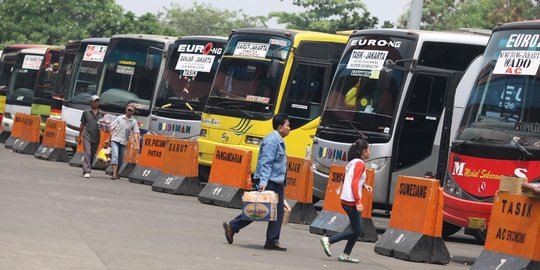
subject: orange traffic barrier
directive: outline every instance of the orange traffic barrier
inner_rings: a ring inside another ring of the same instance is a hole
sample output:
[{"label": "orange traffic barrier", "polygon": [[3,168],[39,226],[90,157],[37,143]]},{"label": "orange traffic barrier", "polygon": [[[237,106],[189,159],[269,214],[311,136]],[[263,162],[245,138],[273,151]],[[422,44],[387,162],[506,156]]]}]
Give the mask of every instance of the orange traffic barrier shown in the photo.
[{"label": "orange traffic barrier", "polygon": [[65,121],[48,118],[45,127],[41,146],[40,146],[33,155],[37,158],[48,160],[57,161],[68,162],[68,157],[67,152],[65,147],[66,143],[65,141],[66,133],[66,125]]},{"label": "orange traffic barrier", "polygon": [[81,142],[83,141],[77,141],[77,146],[76,151],[68,163],[71,166],[77,167],[81,167],[82,165],[82,159],[84,152],[84,144]]},{"label": "orange traffic barrier", "polygon": [[[152,186],[153,191],[195,196],[199,195],[202,189],[202,186],[198,178],[198,145],[197,141],[189,140],[175,139],[171,139],[168,140],[164,155],[163,166],[160,174]],[[181,165],[179,165],[178,161],[182,161]]]},{"label": "orange traffic barrier", "polygon": [[405,260],[441,264],[448,264],[450,260],[450,255],[446,246],[442,238],[443,192],[438,180],[426,178],[403,176],[399,176],[394,195],[394,199],[389,227],[375,245],[375,252],[383,255]]},{"label": "orange traffic barrier", "polygon": [[523,195],[504,192],[499,191],[495,196],[492,210],[484,249],[481,254],[470,270],[491,269],[540,269],[540,198],[534,198]]},{"label": "orange traffic barrier", "polygon": [[40,128],[41,118],[36,115],[32,115],[22,114],[20,118],[21,128],[21,133],[18,139],[15,141],[12,149],[18,153],[27,154],[34,154],[39,147],[40,143]]},{"label": "orange traffic barrier", "polygon": [[243,190],[252,190],[251,171],[251,165],[252,155],[251,151],[232,148],[221,146],[217,146],[215,150],[213,161],[208,182],[199,195],[199,201],[205,203],[228,207],[241,209],[242,205],[242,200]]},{"label": "orange traffic barrier", "polygon": [[[140,154],[140,150],[139,143],[140,139],[139,134],[131,133],[128,143],[126,146],[126,150],[124,156],[122,164],[119,170],[119,176],[122,177],[129,177],[129,176],[137,164],[138,159]],[[112,175],[112,168],[110,172]]]},{"label": "orange traffic barrier", "polygon": [[291,209],[290,210],[288,222],[292,223],[307,224],[311,224],[311,223],[317,215],[317,213],[313,205],[313,174],[311,166],[311,161],[312,160],[287,156],[287,175],[285,193],[285,198],[287,199]]},{"label": "orange traffic barrier", "polygon": [[129,176],[129,181],[133,183],[137,183],[149,185],[152,185],[154,181],[160,173],[160,171],[163,167],[163,162],[164,154],[169,137],[161,135],[149,134],[145,134],[143,137],[141,152],[136,165],[133,169]]},{"label": "orange traffic barrier", "polygon": [[[350,224],[349,219],[341,204],[341,193],[345,176],[345,166],[336,165],[332,165],[330,169],[329,177],[324,200],[323,209],[311,224],[309,229],[311,233],[326,235],[334,235],[340,232],[347,230]],[[364,233],[357,240],[365,242],[374,242],[378,240],[378,236],[372,218],[372,214],[373,192],[369,192],[364,188],[362,188],[362,202],[364,209],[362,215]],[[373,187],[374,179],[374,170],[367,168],[366,174],[365,184],[369,185]]]},{"label": "orange traffic barrier", "polygon": [[11,133],[9,137],[7,139],[5,143],[5,147],[9,149],[13,148],[13,146],[16,140],[20,138],[22,131],[23,122],[22,119],[23,113],[16,113],[13,122]]}]

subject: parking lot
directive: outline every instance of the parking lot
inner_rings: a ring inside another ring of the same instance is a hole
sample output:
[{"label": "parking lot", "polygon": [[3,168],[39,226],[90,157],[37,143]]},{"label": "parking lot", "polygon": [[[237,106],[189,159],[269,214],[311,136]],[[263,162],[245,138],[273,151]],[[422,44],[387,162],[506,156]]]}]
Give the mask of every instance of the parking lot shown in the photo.
[{"label": "parking lot", "polygon": [[[195,197],[181,196],[152,192],[150,186],[134,184],[125,179],[111,180],[103,171],[93,171],[90,179],[82,178],[81,169],[62,163],[39,160],[32,156],[17,154],[0,147],[0,249],[0,269],[323,269],[328,268],[351,269],[468,269],[483,249],[471,237],[460,234],[446,242],[452,256],[451,264],[445,266],[408,262],[378,255],[373,250],[374,244],[358,242],[351,255],[361,258],[360,265],[337,262],[337,257],[346,243],[342,242],[332,247],[335,255],[332,259],[325,256],[318,240],[320,236],[309,233],[307,225],[287,224],[282,230],[281,243],[288,248],[287,252],[263,250],[266,223],[255,223],[235,236],[233,245],[228,245],[224,237],[221,222],[233,218],[240,210],[201,204]],[[388,219],[379,215],[373,219],[380,233],[386,227]]]}]

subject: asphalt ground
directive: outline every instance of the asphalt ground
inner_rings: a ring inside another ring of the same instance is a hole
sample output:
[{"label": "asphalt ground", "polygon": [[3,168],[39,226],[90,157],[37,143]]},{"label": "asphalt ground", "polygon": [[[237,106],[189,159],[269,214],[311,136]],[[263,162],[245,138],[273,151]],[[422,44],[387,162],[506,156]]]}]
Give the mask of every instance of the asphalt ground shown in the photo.
[{"label": "asphalt ground", "polygon": [[[407,269],[415,270],[430,269],[468,269],[483,249],[470,237],[459,233],[445,243],[453,257],[451,263],[444,266],[404,261],[379,255],[373,251],[374,243],[357,242],[352,255],[360,259],[360,265],[338,262],[337,257],[344,247],[345,241],[332,246],[333,258],[326,257],[319,243],[319,235],[310,234],[307,225],[288,224],[282,228],[281,243],[288,248],[287,252],[263,250],[266,228],[266,222],[255,222],[236,235],[232,245],[226,244],[221,223],[234,218],[240,210],[202,204],[195,197],[171,195],[152,191],[150,186],[130,183],[127,179],[112,180],[102,171],[93,171],[91,179],[84,179],[80,168],[72,167],[65,163],[40,160],[28,155],[16,154],[0,145],[0,269],[258,269]],[[373,218],[377,228],[382,234],[388,223],[388,218],[379,215]]]}]

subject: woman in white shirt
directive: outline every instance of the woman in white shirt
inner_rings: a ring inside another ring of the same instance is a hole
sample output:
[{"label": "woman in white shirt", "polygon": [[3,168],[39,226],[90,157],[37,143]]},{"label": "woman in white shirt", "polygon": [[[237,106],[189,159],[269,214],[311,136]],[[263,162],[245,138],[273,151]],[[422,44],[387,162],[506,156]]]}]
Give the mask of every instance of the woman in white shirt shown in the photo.
[{"label": "woman in white shirt", "polygon": [[131,132],[138,134],[140,132],[138,126],[137,122],[132,116],[135,110],[135,106],[129,103],[126,108],[126,114],[124,115],[118,116],[116,120],[112,124],[112,133],[110,138],[111,144],[111,150],[112,154],[111,161],[112,171],[112,175],[111,179],[118,179],[118,170],[122,163],[127,143],[128,143]]},{"label": "woman in white shirt", "polygon": [[345,262],[358,263],[358,259],[350,257],[351,251],[363,230],[361,212],[365,209],[361,202],[362,187],[371,192],[373,188],[365,183],[366,173],[364,160],[369,159],[371,151],[367,139],[357,139],[350,148],[347,155],[349,161],[346,167],[346,172],[341,195],[341,202],[342,206],[349,218],[351,229],[347,231],[342,232],[331,237],[322,237],[320,241],[327,256],[332,256],[330,249],[330,245],[343,240],[348,240],[343,252],[339,257],[339,261]]}]

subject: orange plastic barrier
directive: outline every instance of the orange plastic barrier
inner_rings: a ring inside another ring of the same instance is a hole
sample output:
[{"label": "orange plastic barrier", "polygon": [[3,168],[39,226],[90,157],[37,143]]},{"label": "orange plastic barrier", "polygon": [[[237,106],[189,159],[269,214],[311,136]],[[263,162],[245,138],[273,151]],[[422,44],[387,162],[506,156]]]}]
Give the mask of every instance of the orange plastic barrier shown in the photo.
[{"label": "orange plastic barrier", "polygon": [[45,127],[43,136],[42,145],[51,148],[65,148],[66,142],[65,144],[66,130],[66,125],[65,121],[48,118]]},{"label": "orange plastic barrier", "polygon": [[244,190],[252,190],[251,171],[251,165],[252,155],[251,151],[237,149],[221,146],[217,146],[215,150],[214,157],[210,173],[209,180],[198,196],[198,200],[204,203],[227,207],[238,208],[242,208],[242,197]]},{"label": "orange plastic barrier", "polygon": [[[341,193],[345,177],[345,166],[335,165],[331,165],[330,170],[329,177],[324,200],[323,210],[312,223],[310,226],[310,232],[323,235],[333,235],[347,229],[349,225],[349,219],[341,204]],[[364,188],[362,188],[362,203],[365,209],[362,213],[364,232],[360,237],[358,241],[373,242],[377,241],[378,237],[372,218],[372,214],[373,192],[369,192]],[[365,184],[369,185],[373,188],[374,178],[374,170],[366,169],[366,175]]]},{"label": "orange plastic barrier", "polygon": [[[163,166],[161,173],[153,184],[152,189],[153,191],[196,196],[201,192],[202,186],[198,178],[198,141],[189,140],[175,139],[172,138],[168,140],[164,155]],[[179,165],[178,161],[182,161],[181,165]]]},{"label": "orange plastic barrier", "polygon": [[306,159],[287,156],[287,175],[285,193],[285,197],[288,201],[290,209],[288,222],[292,223],[307,224],[311,224],[317,215],[316,210],[313,205],[313,173],[310,159]]},{"label": "orange plastic barrier", "polygon": [[252,190],[251,171],[251,163],[252,155],[251,151],[237,149],[221,146],[217,146],[215,150],[214,157],[208,183],[220,184],[232,187],[240,188],[246,190]]},{"label": "orange plastic barrier", "polygon": [[144,134],[140,155],[138,159],[137,164],[129,176],[129,181],[133,183],[140,183],[149,185],[153,184],[156,177],[160,174],[160,170],[163,168],[164,154],[169,137],[161,135],[149,134]]},{"label": "orange plastic barrier", "polygon": [[303,203],[312,203],[313,191],[313,175],[311,169],[311,160],[300,158],[287,156],[287,175],[285,193],[285,198],[288,199]]},{"label": "orange plastic barrier", "polygon": [[[394,199],[389,227],[375,246],[375,252],[383,255],[411,261],[426,262],[441,264],[447,264],[450,260],[450,255],[442,239],[443,193],[439,180],[427,178],[404,176],[399,176],[394,195]],[[417,239],[413,241],[404,239]]]},{"label": "orange plastic barrier", "polygon": [[[139,134],[131,133],[125,152],[124,157],[121,168],[119,170],[119,177],[128,177],[136,166],[140,153],[140,148],[139,143],[140,139]],[[112,174],[112,169],[111,167],[110,174]],[[107,174],[108,172],[109,168],[107,168]]]},{"label": "orange plastic barrier", "polygon": [[10,135],[7,139],[5,143],[5,147],[9,149],[13,148],[13,146],[16,140],[20,138],[22,131],[23,122],[22,119],[23,113],[16,113],[14,118],[13,123],[12,129]]},{"label": "orange plastic barrier", "polygon": [[81,167],[82,165],[82,159],[84,151],[84,143],[83,145],[82,141],[77,141],[77,147],[76,151],[73,155],[68,164],[71,166],[77,167]]},{"label": "orange plastic barrier", "polygon": [[32,115],[22,114],[19,119],[21,127],[19,139],[14,143],[13,148],[14,151],[24,154],[34,154],[38,148],[40,144],[40,128],[41,118],[36,115]]},{"label": "orange plastic barrier", "polygon": [[476,270],[483,269],[540,269],[540,199],[529,197],[524,195],[502,192],[498,192],[495,196],[486,240],[484,250],[471,268]]},{"label": "orange plastic barrier", "polygon": [[36,151],[33,155],[37,158],[49,160],[66,162],[68,159],[67,153],[65,148],[66,142],[65,143],[66,131],[66,125],[65,121],[48,118],[45,127],[43,135],[42,144]]}]

